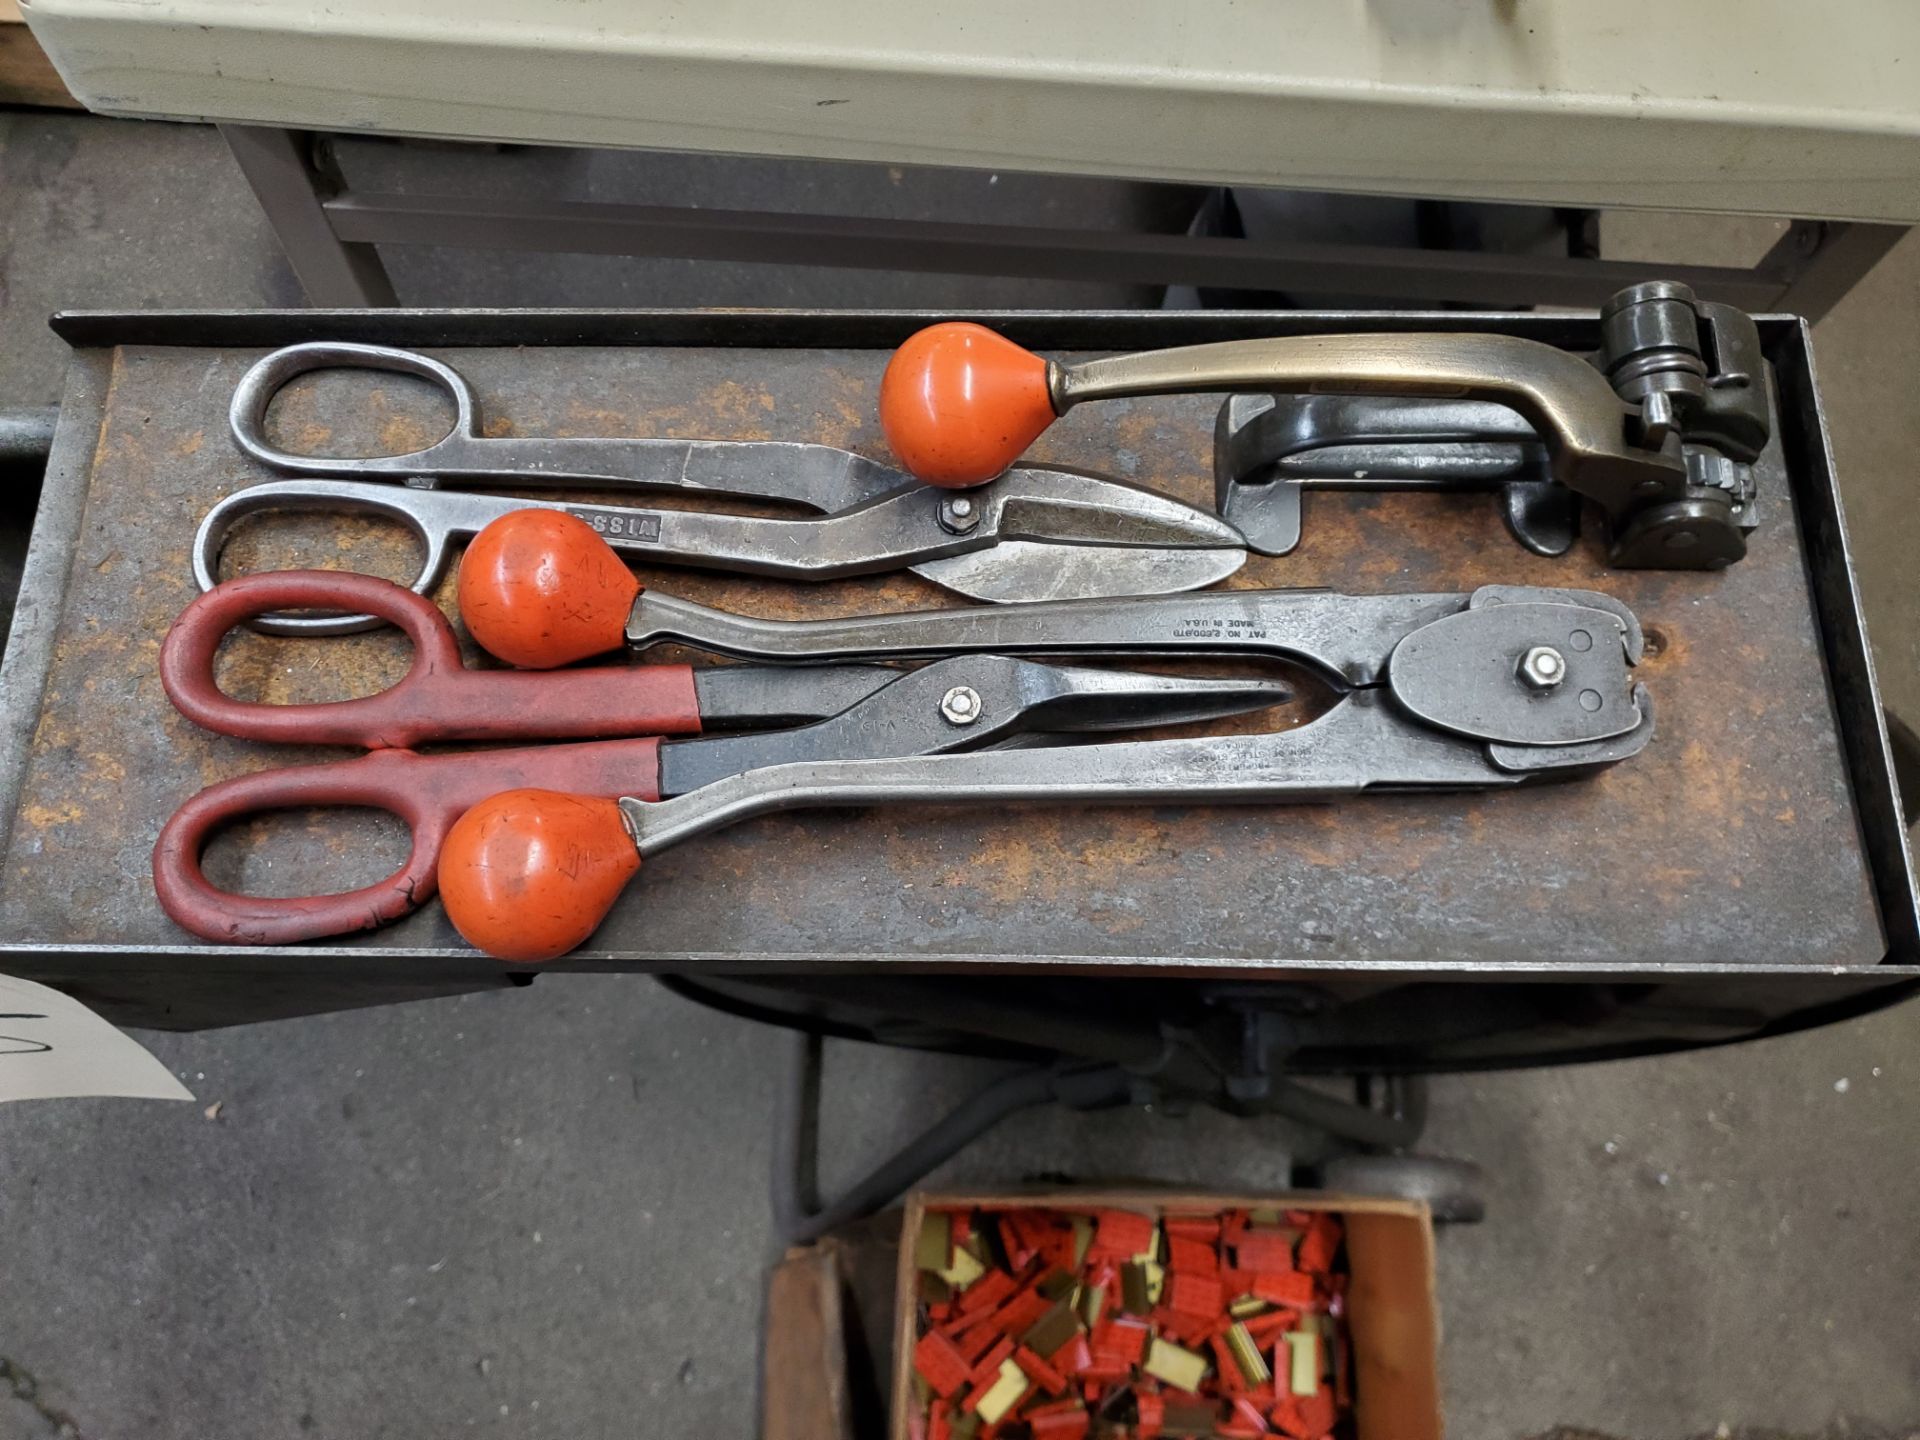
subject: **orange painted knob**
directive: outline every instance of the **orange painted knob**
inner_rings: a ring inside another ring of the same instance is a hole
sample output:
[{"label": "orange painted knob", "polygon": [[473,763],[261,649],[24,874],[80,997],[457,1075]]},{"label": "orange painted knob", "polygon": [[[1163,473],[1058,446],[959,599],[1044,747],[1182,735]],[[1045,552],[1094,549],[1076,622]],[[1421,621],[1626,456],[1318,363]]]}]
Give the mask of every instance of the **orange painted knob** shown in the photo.
[{"label": "orange painted knob", "polygon": [[589,939],[641,863],[615,800],[525,788],[501,793],[473,807],[449,830],[440,859],[437,882],[449,917],[460,934],[477,948],[498,959],[519,962],[544,962],[568,953]]},{"label": "orange painted knob", "polygon": [[893,355],[884,374],[880,394],[880,415],[888,442],[904,466],[919,479],[938,486],[957,488],[983,483],[1005,471],[1056,418],[1049,389],[1046,361],[983,326],[951,321],[929,327],[909,338]]},{"label": "orange painted knob", "polygon": [[490,653],[512,665],[536,669],[552,668],[621,647],[631,606],[642,587],[601,535],[579,518],[555,510],[527,509],[505,515],[485,526],[467,548],[458,575],[457,596],[462,619],[475,640]]}]

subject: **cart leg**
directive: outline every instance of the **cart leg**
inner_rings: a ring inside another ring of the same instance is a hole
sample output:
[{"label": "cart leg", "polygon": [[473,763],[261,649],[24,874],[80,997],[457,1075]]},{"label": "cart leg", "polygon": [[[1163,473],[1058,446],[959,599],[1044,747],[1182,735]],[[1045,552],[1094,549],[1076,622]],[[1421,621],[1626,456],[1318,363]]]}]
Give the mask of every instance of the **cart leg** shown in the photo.
[{"label": "cart leg", "polygon": [[834,1201],[823,1206],[816,1201],[821,1044],[817,1036],[799,1036],[795,1039],[793,1065],[774,1145],[773,1201],[776,1231],[788,1246],[806,1243],[844,1225],[877,1212],[1004,1119],[1020,1111],[1055,1101],[1081,1111],[1147,1102],[1153,1094],[1118,1066],[1032,1067],[1014,1071],[987,1084],[875,1168]]},{"label": "cart leg", "polygon": [[388,307],[398,304],[395,289],[373,244],[343,242],[335,234],[324,203],[342,187],[339,176],[316,151],[316,137],[309,132],[264,127],[220,125],[221,134],[274,229],[312,305],[337,308]]},{"label": "cart leg", "polygon": [[1759,271],[1779,270],[1786,285],[1775,300],[1773,308],[1818,322],[1852,289],[1907,232],[1907,226],[1827,221],[1797,221],[1759,264]]}]

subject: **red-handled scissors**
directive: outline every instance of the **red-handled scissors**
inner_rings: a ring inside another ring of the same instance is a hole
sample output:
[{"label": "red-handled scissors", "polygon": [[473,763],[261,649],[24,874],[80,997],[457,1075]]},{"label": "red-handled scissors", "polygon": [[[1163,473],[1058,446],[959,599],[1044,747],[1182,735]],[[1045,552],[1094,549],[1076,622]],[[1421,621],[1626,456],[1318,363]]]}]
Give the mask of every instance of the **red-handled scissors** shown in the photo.
[{"label": "red-handled scissors", "polygon": [[[180,713],[215,733],[269,742],[365,746],[370,754],[345,761],[256,772],[216,784],[188,800],[163,828],[152,857],[156,893],[168,916],[197,936],[229,943],[286,943],[372,928],[406,915],[435,894],[437,865],[446,832],[467,808],[500,791],[529,786],[607,796],[661,794],[661,736],[698,734],[707,728],[791,726],[836,715],[900,676],[884,666],[773,667],[656,665],[604,667],[537,674],[464,668],[452,628],[432,602],[384,579],[340,572],[292,571],[253,575],[221,584],[191,602],[161,646],[160,675],[167,694]],[[329,703],[281,706],[233,700],[218,689],[212,669],[216,651],[227,632],[255,616],[290,609],[371,613],[400,627],[414,644],[414,662],[401,682],[372,696]],[[254,897],[221,890],[201,872],[201,854],[217,827],[272,810],[323,806],[370,807],[396,814],[411,828],[412,849],[404,864],[383,880],[357,890],[324,896]],[[585,743],[428,755],[401,748],[428,741],[588,739]]]}]

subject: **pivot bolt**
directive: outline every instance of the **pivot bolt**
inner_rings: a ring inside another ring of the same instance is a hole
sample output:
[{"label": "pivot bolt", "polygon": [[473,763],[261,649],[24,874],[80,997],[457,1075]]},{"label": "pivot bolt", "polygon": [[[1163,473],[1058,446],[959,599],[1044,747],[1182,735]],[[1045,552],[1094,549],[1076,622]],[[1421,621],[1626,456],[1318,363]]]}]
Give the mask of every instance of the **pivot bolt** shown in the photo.
[{"label": "pivot bolt", "polygon": [[1539,691],[1549,690],[1559,685],[1565,677],[1566,667],[1564,658],[1558,650],[1548,646],[1536,646],[1529,649],[1522,658],[1518,667],[1519,676],[1529,687]]},{"label": "pivot bolt", "polygon": [[938,523],[950,533],[965,534],[977,528],[980,518],[980,509],[971,498],[963,495],[950,498],[942,502],[937,513]]},{"label": "pivot bolt", "polygon": [[982,701],[977,691],[967,686],[957,686],[947,690],[940,703],[940,713],[945,720],[956,726],[967,726],[979,719],[982,712]]}]

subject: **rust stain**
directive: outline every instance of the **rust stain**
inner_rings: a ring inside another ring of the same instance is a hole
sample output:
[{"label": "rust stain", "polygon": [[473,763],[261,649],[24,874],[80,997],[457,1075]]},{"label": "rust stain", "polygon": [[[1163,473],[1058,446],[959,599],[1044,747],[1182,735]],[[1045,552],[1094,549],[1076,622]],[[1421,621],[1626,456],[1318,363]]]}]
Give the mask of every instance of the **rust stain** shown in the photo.
[{"label": "rust stain", "polygon": [[36,725],[32,743],[35,752],[59,751],[71,748],[74,734],[63,720],[63,710],[53,708],[65,698],[60,692],[50,691],[43,698],[43,711]]},{"label": "rust stain", "polygon": [[1667,895],[1683,895],[1705,877],[1705,872],[1696,867],[1668,865],[1656,867],[1643,873],[1646,881],[1660,893]]},{"label": "rust stain", "polygon": [[405,639],[388,631],[365,635],[323,639],[280,637],[240,633],[230,636],[216,657],[215,676],[222,690],[240,701],[277,705],[320,703],[377,693],[398,682],[405,674],[412,655]]},{"label": "rust stain", "polygon": [[691,407],[677,404],[651,402],[637,415],[619,415],[608,428],[590,430],[589,434],[628,435],[656,435],[669,438],[688,439],[712,438],[712,426]]},{"label": "rust stain", "polygon": [[1725,824],[1734,819],[1735,798],[1730,778],[1725,771],[1725,759],[1706,739],[1694,738],[1686,741],[1682,748],[1683,765],[1690,777],[1687,804],[1691,811],[1712,817],[1716,823]]},{"label": "rust stain", "polygon": [[775,436],[765,422],[775,409],[773,396],[763,389],[732,381],[723,381],[710,387],[705,396],[705,408],[725,429],[725,438],[740,440],[772,440]]},{"label": "rust stain", "polygon": [[205,442],[205,430],[196,429],[185,436],[174,446],[174,453],[182,457],[189,457],[198,453]]},{"label": "rust stain", "polygon": [[828,407],[817,413],[819,442],[843,448],[853,449],[862,439],[869,439],[877,424],[872,412],[871,404],[857,404],[841,398],[836,398],[828,402]]},{"label": "rust stain", "polygon": [[[1037,814],[1015,832],[992,837],[980,853],[959,866],[949,869],[936,883],[951,888],[980,889],[1002,907],[1018,906],[1033,900],[1051,902],[1059,896],[1059,874],[1055,862],[1061,855],[1060,826],[1058,816]],[[901,858],[911,862],[911,853],[898,859],[890,855],[890,863],[897,867]]]},{"label": "rust stain", "polygon": [[118,785],[126,779],[126,770],[120,760],[106,752],[96,751],[87,756],[90,766],[89,778],[95,785]]},{"label": "rust stain", "polygon": [[439,439],[444,432],[441,428],[428,428],[416,417],[409,415],[392,415],[380,427],[381,453],[406,454],[424,449]]},{"label": "rust stain", "polygon": [[593,406],[579,399],[569,400],[563,414],[568,433],[576,435],[630,435],[634,417],[629,411]]},{"label": "rust stain", "polygon": [[1153,444],[1157,428],[1156,418],[1142,409],[1130,408],[1128,412],[1117,417],[1110,425],[1119,448],[1137,451],[1154,451],[1157,447]]},{"label": "rust stain", "polygon": [[29,826],[37,830],[76,823],[86,818],[86,811],[77,805],[67,804],[51,807],[38,804],[28,804],[21,807],[19,813]]},{"label": "rust stain", "polygon": [[1076,858],[1079,863],[1107,881],[1117,880],[1122,874],[1153,863],[1165,863],[1175,858],[1169,848],[1169,828],[1165,824],[1149,819],[1129,816],[1111,823],[1109,835],[1082,845]]},{"label": "rust stain", "polygon": [[1668,667],[1683,670],[1689,668],[1690,649],[1684,628],[1667,625],[1643,624],[1644,662],[1651,674],[1655,668]]},{"label": "rust stain", "polygon": [[[1018,907],[1036,902],[1051,904],[1092,891],[1111,891],[1176,867],[1179,855],[1169,825],[1133,810],[1087,811],[1037,809],[1023,814],[1017,823],[992,828],[979,851],[941,873],[932,883],[944,887],[978,890],[1002,907]],[[915,846],[903,837],[893,849],[905,846],[899,860],[911,864]]]}]

